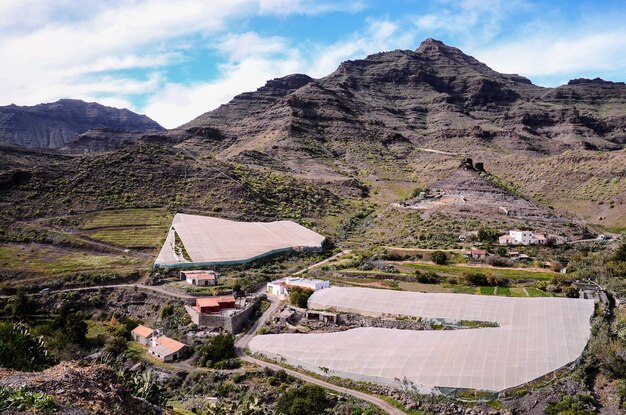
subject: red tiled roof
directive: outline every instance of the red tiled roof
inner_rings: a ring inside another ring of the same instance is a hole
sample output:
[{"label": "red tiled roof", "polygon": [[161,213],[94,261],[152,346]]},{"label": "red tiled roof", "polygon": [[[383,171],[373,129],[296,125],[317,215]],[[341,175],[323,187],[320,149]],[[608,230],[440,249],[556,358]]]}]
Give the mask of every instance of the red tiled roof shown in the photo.
[{"label": "red tiled roof", "polygon": [[148,337],[154,333],[154,330],[146,326],[140,325],[133,329],[132,332],[134,334],[143,337]]},{"label": "red tiled roof", "polygon": [[180,350],[184,347],[186,346],[186,345],[178,341],[173,339],[166,336],[161,336],[156,340],[156,344],[162,346],[164,346],[173,352],[176,352]]},{"label": "red tiled roof", "polygon": [[196,307],[216,307],[220,305],[218,304],[224,303],[228,303],[235,302],[235,298],[231,294],[231,296],[210,297],[198,298],[196,300]]}]

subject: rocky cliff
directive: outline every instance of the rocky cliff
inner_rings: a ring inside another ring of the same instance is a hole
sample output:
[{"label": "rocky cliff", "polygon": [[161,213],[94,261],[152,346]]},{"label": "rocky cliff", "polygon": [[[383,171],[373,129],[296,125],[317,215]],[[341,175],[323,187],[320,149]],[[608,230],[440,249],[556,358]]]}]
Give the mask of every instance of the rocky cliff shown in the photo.
[{"label": "rocky cliff", "polygon": [[126,109],[119,109],[105,106],[95,103],[89,103],[79,100],[64,99],[53,103],[40,104],[33,106],[20,106],[12,105],[0,107],[0,142],[18,145],[30,148],[46,148],[57,149],[65,146],[75,141],[78,136],[91,130],[106,129],[111,135],[123,137],[133,132],[160,131],[164,129],[157,123],[144,115],[137,114]]}]

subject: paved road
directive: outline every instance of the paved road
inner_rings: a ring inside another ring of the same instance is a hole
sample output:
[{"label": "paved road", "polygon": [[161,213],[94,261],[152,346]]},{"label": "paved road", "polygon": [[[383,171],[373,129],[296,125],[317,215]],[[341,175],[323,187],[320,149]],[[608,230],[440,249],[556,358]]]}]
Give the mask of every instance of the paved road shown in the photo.
[{"label": "paved road", "polygon": [[382,399],[363,392],[358,391],[338,386],[290,369],[284,368],[276,364],[266,362],[245,354],[244,350],[248,345],[251,339],[255,336],[258,329],[273,313],[277,309],[279,302],[275,296],[268,295],[268,300],[271,302],[270,306],[248,331],[235,342],[237,356],[242,360],[262,367],[270,368],[277,371],[283,370],[290,375],[306,382],[310,383],[344,394],[349,395],[368,402],[378,407],[390,415],[406,415],[404,412],[394,407]]}]

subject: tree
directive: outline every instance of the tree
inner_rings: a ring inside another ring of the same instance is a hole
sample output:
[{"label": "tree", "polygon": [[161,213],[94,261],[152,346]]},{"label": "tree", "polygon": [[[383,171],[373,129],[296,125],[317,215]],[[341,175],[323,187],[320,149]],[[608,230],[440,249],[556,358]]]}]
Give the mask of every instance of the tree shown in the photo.
[{"label": "tree", "polygon": [[500,234],[500,233],[497,229],[491,228],[485,228],[487,227],[479,229],[478,234],[478,238],[481,242],[488,243],[494,243],[498,241]]},{"label": "tree", "polygon": [[63,333],[65,341],[72,343],[79,344],[84,344],[86,340],[86,336],[88,329],[84,314],[76,311],[68,307],[64,307],[60,310],[59,314],[52,323],[52,329],[59,330]]},{"label": "tree", "polygon": [[308,289],[300,287],[292,287],[289,298],[291,304],[302,308],[306,308],[308,304],[309,297],[313,294],[313,290]]},{"label": "tree", "polygon": [[430,258],[432,262],[438,265],[446,265],[448,262],[448,257],[444,252],[437,250],[439,251],[435,251],[430,254]]},{"label": "tree", "polygon": [[613,261],[618,262],[626,262],[626,242],[620,245],[620,246],[615,252],[610,259]]},{"label": "tree", "polygon": [[280,414],[289,415],[316,415],[324,413],[327,409],[333,406],[333,403],[327,394],[325,389],[316,385],[306,384],[300,387],[287,390],[278,400],[276,406],[276,412]]},{"label": "tree", "polygon": [[12,315],[14,317],[21,321],[26,321],[28,314],[33,312],[33,306],[30,300],[24,291],[20,289],[14,296],[10,298],[7,306],[8,310]]},{"label": "tree", "polygon": [[232,334],[226,333],[211,338],[203,345],[198,348],[199,359],[198,362],[199,366],[209,367],[213,367],[226,360],[235,358],[234,338]]},{"label": "tree", "polygon": [[10,368],[23,371],[39,371],[54,363],[54,359],[51,358],[44,344],[42,336],[36,337],[32,336],[27,326],[21,323],[0,322],[0,367]]}]

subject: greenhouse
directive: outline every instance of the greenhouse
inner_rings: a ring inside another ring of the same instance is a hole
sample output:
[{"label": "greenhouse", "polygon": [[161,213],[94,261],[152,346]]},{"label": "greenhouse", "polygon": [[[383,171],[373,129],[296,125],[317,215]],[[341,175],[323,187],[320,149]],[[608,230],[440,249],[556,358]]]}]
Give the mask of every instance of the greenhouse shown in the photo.
[{"label": "greenhouse", "polygon": [[361,288],[335,287],[315,292],[309,300],[309,308],[362,314],[376,317],[438,319],[452,322],[466,320],[496,323],[496,327],[417,331],[366,327],[333,333],[315,334],[284,334],[256,336],[249,345],[252,352],[283,360],[292,365],[320,373],[392,386],[402,380],[411,381],[419,390],[428,391],[437,388],[463,388],[494,391],[504,390],[525,383],[561,368],[576,360],[581,354],[590,337],[590,321],[594,311],[594,302],[590,300],[559,298],[518,298],[456,294],[432,294]]}]

